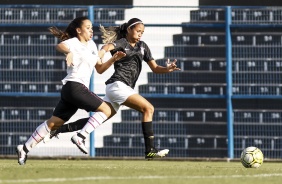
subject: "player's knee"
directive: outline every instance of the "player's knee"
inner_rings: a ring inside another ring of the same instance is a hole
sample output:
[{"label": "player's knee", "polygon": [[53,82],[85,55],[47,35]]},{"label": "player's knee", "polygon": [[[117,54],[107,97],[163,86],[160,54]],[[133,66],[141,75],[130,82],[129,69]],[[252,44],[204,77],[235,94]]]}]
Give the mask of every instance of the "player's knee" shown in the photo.
[{"label": "player's knee", "polygon": [[65,123],[64,121],[59,118],[57,118],[53,116],[51,118],[46,121],[48,122],[46,122],[48,127],[49,127],[50,130],[55,130],[57,129]]},{"label": "player's knee", "polygon": [[149,105],[144,108],[144,112],[143,113],[148,115],[153,116],[154,112],[154,106],[152,106],[151,104]]},{"label": "player's knee", "polygon": [[112,113],[112,109],[114,108],[111,108],[109,104],[105,103],[102,103],[97,110],[98,111],[102,112],[108,117],[110,117]]}]

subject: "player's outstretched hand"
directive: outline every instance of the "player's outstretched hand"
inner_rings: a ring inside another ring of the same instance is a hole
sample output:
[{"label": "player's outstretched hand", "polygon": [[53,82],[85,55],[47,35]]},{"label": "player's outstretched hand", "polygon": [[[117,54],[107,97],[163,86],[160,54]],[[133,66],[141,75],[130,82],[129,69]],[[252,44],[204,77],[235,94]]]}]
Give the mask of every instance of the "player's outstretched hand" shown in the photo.
[{"label": "player's outstretched hand", "polygon": [[171,72],[177,70],[181,70],[179,67],[178,69],[176,63],[177,61],[175,58],[174,61],[171,62],[169,58],[166,62],[166,66],[169,72]]},{"label": "player's outstretched hand", "polygon": [[121,51],[117,51],[113,56],[114,58],[114,62],[115,62],[126,56],[126,54],[125,53]]}]

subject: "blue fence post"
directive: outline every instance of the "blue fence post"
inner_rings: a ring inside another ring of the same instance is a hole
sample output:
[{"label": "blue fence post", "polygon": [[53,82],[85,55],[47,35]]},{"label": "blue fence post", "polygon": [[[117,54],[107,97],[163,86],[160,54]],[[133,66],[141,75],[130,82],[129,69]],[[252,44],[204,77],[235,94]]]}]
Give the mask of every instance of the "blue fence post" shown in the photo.
[{"label": "blue fence post", "polygon": [[[95,157],[95,143],[94,132],[95,131],[91,132],[90,137],[90,157]],[[91,22],[94,23],[94,6],[88,6],[88,17]],[[94,92],[94,71],[91,76],[90,85],[90,90]],[[93,115],[93,112],[90,112],[90,116]]]},{"label": "blue fence post", "polygon": [[227,88],[226,93],[227,113],[227,124],[228,144],[228,158],[233,160],[234,156],[234,143],[233,124],[233,116],[232,97],[232,49],[231,30],[230,31],[231,19],[231,8],[229,5],[227,8],[226,6],[225,16],[226,22],[225,26],[226,36],[226,78]]}]

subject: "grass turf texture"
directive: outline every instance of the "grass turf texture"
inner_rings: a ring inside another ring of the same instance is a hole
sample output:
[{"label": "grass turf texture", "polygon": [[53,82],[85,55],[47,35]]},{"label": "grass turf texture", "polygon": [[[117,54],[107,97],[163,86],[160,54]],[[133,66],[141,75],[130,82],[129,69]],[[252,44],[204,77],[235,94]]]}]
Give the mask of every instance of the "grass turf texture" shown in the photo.
[{"label": "grass turf texture", "polygon": [[11,159],[0,159],[0,183],[7,183],[11,184],[16,183],[54,183],[67,184],[81,183],[86,184],[91,183],[108,184],[145,184],[155,184],[159,183],[164,184],[170,184],[187,183],[200,184],[207,183],[211,184],[226,183],[230,184],[247,183],[263,184],[262,183],[280,184],[282,180],[282,163],[268,162],[264,163],[259,169],[248,168],[244,168],[239,161],[226,162],[198,161],[179,161],[157,160],[148,161],[146,160],[33,160],[35,159],[27,160],[27,164],[23,166],[18,165],[17,160]]}]

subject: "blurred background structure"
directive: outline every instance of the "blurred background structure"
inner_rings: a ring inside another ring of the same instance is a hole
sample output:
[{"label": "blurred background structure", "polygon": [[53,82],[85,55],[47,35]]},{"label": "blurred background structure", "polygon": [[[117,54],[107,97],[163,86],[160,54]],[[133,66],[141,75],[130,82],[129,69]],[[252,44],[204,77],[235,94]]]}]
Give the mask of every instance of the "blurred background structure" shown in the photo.
[{"label": "blurred background structure", "polygon": [[[15,155],[15,146],[26,141],[37,126],[52,115],[52,111],[59,99],[62,78],[67,74],[64,56],[55,51],[55,45],[60,41],[48,32],[48,27],[55,26],[64,29],[73,18],[80,16],[89,16],[94,26],[94,40],[100,49],[102,43],[98,26],[119,25],[134,17],[140,18],[145,24],[146,28],[142,38],[150,47],[154,57],[160,65],[164,65],[165,59],[177,59],[181,71],[163,75],[153,74],[147,65],[143,64],[143,71],[140,76],[136,90],[155,106],[154,127],[156,147],[170,149],[169,157],[180,158],[198,157],[229,158],[239,158],[242,150],[248,146],[258,146],[264,153],[266,158],[281,158],[282,138],[282,47],[282,8],[269,5],[282,4],[280,1],[271,1],[272,4],[251,4],[260,6],[250,6],[251,1],[246,2],[230,1],[230,5],[221,1],[193,0],[179,0],[174,3],[158,0],[153,2],[125,0],[118,5],[110,1],[80,1],[60,1],[59,5],[50,1],[40,4],[27,0],[25,5],[3,0],[0,10],[0,149],[0,155]],[[141,114],[134,110],[123,107],[118,114],[95,131],[94,144],[87,143],[91,149],[95,147],[95,151],[89,156],[104,157],[143,157],[144,148],[141,127]],[[85,156],[70,141],[71,133],[67,133],[45,144],[41,143],[29,154],[33,156]],[[112,68],[102,75],[96,74],[93,77],[94,92],[102,97],[105,89],[105,82],[113,72]],[[69,121],[88,116],[88,112],[80,111]]]}]

